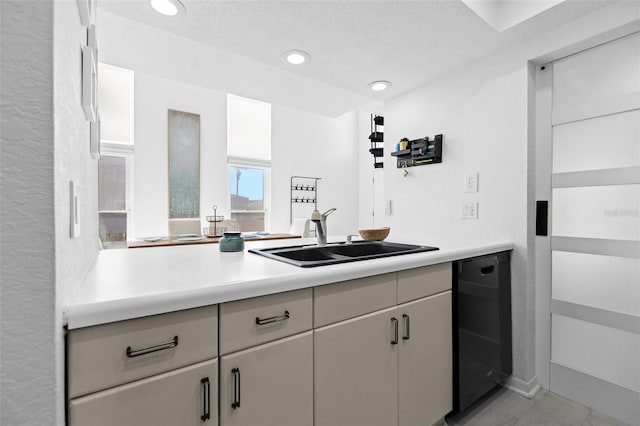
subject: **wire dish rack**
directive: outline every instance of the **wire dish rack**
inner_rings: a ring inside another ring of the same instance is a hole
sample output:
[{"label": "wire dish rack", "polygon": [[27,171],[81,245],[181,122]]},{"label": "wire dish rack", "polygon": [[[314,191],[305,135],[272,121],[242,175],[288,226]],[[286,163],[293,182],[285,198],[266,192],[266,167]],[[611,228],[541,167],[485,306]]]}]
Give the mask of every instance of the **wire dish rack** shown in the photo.
[{"label": "wire dish rack", "polygon": [[226,227],[219,226],[218,224],[224,220],[224,215],[217,215],[217,205],[214,205],[213,208],[214,214],[211,216],[206,216],[206,220],[210,223],[208,227],[203,228],[203,235],[209,238],[219,237],[223,236],[224,232],[226,231]]}]

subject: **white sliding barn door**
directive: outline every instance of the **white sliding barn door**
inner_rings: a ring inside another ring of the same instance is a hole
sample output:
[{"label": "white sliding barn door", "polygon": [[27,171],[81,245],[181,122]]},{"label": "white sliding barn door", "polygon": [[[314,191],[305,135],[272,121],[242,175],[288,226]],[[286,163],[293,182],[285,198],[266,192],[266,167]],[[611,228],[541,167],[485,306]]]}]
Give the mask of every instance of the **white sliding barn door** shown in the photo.
[{"label": "white sliding barn door", "polygon": [[640,423],[640,34],[636,33],[556,61],[546,68],[546,79],[551,107],[551,131],[547,130],[550,141],[550,218],[551,242],[545,253],[550,264],[550,288],[547,292],[550,313],[549,388],[553,391],[631,424]]}]

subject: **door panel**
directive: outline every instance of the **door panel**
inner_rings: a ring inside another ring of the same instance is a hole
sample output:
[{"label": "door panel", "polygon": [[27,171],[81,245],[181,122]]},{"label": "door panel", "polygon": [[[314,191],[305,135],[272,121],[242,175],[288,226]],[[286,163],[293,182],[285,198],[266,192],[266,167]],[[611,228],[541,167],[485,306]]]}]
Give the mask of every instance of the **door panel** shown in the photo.
[{"label": "door panel", "polygon": [[[227,355],[221,357],[220,425],[303,426],[313,424],[313,337],[312,332],[308,332]],[[239,406],[231,406],[239,401]],[[238,369],[234,375],[233,369]]]},{"label": "door panel", "polygon": [[553,235],[586,238],[632,240],[640,240],[640,222],[637,209],[640,205],[640,184],[628,185],[613,185],[559,188],[553,188],[552,210],[553,218]]},{"label": "door panel", "polygon": [[396,385],[398,378],[398,345],[392,345],[393,333],[392,317],[397,319],[397,307],[387,309],[314,330],[314,426],[334,426],[338,425],[361,426],[389,426],[397,423],[398,403],[398,390]]},{"label": "door panel", "polygon": [[[217,425],[217,403],[218,399],[217,360],[211,360],[89,395],[71,400],[69,407],[69,426],[114,426],[137,426],[141,425],[168,426],[200,426]],[[202,420],[204,413],[209,412],[209,418]],[[210,384],[203,383],[201,379],[208,379]]]},{"label": "door panel", "polygon": [[[536,239],[536,245],[551,247],[542,253],[536,248],[536,262],[544,266],[551,259],[550,266],[543,275],[537,268],[538,293],[547,295],[546,300],[538,299],[537,315],[551,318],[548,334],[551,347],[548,366],[550,389],[630,424],[640,424],[640,413],[636,406],[626,405],[621,409],[620,398],[640,399],[640,380],[639,376],[640,342],[639,314],[640,308],[640,249],[640,103],[640,32],[556,61],[549,68],[552,73],[552,96],[543,96],[550,77],[538,73],[541,90],[536,98],[547,103],[549,109],[539,108],[537,122],[545,121],[551,130],[550,140],[539,139],[537,150],[544,151],[551,147],[553,171],[541,162],[536,171],[552,177],[551,242]],[[547,180],[538,174],[538,185]],[[547,279],[551,280],[550,288],[544,285]],[[590,389],[579,384],[590,383]]]},{"label": "door panel", "polygon": [[625,258],[621,257],[559,251],[553,251],[552,256],[553,267],[552,274],[553,285],[552,294],[553,299],[612,311],[640,316],[640,288],[636,281],[640,274],[640,259]]},{"label": "door panel", "polygon": [[431,425],[452,410],[452,334],[451,324],[452,318],[451,291],[443,293],[399,306],[399,313],[401,321],[401,335],[399,353],[399,411],[398,424],[402,426],[419,425]]},{"label": "door panel", "polygon": [[553,172],[557,173],[627,167],[640,166],[640,109],[616,114],[608,115],[594,119],[577,121],[553,127]]},{"label": "door panel", "polygon": [[565,365],[635,391],[640,391],[640,364],[637,359],[640,352],[640,335],[633,333],[560,315],[554,314],[552,318],[552,357],[555,362]]},{"label": "door panel", "polygon": [[601,102],[631,93],[640,91],[640,38],[637,33],[610,43],[587,50],[557,61],[553,65],[554,90],[553,97],[553,109],[566,109],[580,104]]}]

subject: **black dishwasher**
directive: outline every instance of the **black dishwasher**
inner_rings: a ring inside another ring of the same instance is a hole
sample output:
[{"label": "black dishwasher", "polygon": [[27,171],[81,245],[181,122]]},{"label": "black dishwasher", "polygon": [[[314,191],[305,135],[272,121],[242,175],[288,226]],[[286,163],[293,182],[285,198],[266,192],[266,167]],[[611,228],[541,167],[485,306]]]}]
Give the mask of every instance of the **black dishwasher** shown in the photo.
[{"label": "black dishwasher", "polygon": [[453,413],[463,411],[484,395],[511,375],[512,371],[511,293],[510,272],[510,260],[509,251],[481,256],[455,262],[453,272]]}]

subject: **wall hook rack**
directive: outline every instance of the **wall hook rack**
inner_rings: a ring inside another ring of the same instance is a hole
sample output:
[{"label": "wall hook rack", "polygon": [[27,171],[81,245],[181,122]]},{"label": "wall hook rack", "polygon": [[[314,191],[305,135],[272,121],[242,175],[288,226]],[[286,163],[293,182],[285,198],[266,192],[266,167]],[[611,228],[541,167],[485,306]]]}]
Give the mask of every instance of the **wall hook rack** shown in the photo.
[{"label": "wall hook rack", "polygon": [[382,160],[384,156],[384,117],[371,114],[371,133],[369,137],[370,143],[370,147],[369,152],[374,156],[374,168],[384,168],[384,163]]},{"label": "wall hook rack", "polygon": [[[312,210],[317,210],[318,181],[323,179],[319,177],[299,176],[292,176],[290,179],[290,225],[293,224],[294,217],[310,217]],[[305,204],[307,208],[297,208],[294,213],[294,206],[301,207],[300,204]]]},{"label": "wall hook rack", "polygon": [[442,150],[443,134],[435,135],[433,141],[426,137],[409,141],[407,149],[397,151],[391,153],[392,156],[397,157],[397,168],[404,168],[424,165],[438,163],[442,163]]}]

